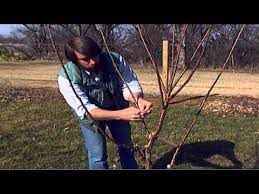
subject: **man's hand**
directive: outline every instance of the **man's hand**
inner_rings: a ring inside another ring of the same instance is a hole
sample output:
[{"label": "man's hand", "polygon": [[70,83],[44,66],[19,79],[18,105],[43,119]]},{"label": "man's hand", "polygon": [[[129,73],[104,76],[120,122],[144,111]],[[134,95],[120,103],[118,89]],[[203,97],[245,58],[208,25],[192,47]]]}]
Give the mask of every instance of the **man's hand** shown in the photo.
[{"label": "man's hand", "polygon": [[118,117],[118,119],[122,120],[131,121],[141,121],[144,117],[145,113],[139,109],[132,107],[131,107],[117,111]]},{"label": "man's hand", "polygon": [[149,114],[152,110],[153,105],[152,104],[151,102],[147,101],[140,97],[138,100],[138,105],[141,111],[144,112],[144,116],[146,114]]}]

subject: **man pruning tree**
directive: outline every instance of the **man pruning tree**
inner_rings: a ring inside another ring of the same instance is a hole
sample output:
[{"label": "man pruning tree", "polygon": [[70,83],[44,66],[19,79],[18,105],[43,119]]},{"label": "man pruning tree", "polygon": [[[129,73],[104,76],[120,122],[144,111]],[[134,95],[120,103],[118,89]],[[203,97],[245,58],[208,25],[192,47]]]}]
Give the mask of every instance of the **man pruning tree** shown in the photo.
[{"label": "man pruning tree", "polygon": [[[89,169],[108,169],[107,159],[106,140],[104,135],[96,130],[96,123],[87,117],[86,111],[79,100],[76,96],[68,80],[69,78],[77,95],[81,99],[83,103],[100,128],[108,127],[114,140],[120,144],[124,144],[130,146],[132,145],[131,134],[131,129],[129,121],[141,121],[145,116],[151,112],[152,108],[152,103],[143,99],[143,92],[136,76],[132,69],[126,62],[122,56],[117,53],[111,53],[114,62],[122,76],[135,97],[132,96],[125,83],[123,83],[114,68],[109,53],[101,51],[100,47],[94,40],[89,37],[75,37],[68,41],[65,47],[65,55],[68,62],[64,65],[67,75],[63,69],[58,72],[58,81],[59,89],[68,104],[72,109],[76,118],[79,122],[81,130],[82,130],[86,148],[88,155]],[[123,169],[138,169],[133,150],[129,148],[119,146],[118,151],[120,158],[121,165]],[[133,107],[129,107],[129,102],[134,102],[136,98],[139,109]]]}]

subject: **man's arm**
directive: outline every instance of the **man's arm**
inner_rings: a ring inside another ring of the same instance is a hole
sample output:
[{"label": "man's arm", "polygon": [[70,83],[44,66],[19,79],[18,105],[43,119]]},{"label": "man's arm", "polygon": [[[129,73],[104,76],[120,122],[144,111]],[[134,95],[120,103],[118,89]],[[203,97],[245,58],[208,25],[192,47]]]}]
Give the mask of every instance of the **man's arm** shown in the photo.
[{"label": "man's arm", "polygon": [[[133,96],[130,94],[129,93],[128,100],[129,101],[133,103],[135,102],[134,99],[135,97],[135,99],[137,103],[139,99],[142,98],[143,98],[143,94],[141,93],[136,92],[138,93],[136,93],[132,92]],[[134,95],[134,98],[133,97]]]},{"label": "man's arm", "polygon": [[[91,115],[95,120],[119,120],[136,121],[141,120],[139,119],[143,117],[143,112],[133,107],[128,108],[120,110],[113,111],[107,110],[102,109],[93,104],[90,103],[86,94],[82,91],[80,87],[76,85],[73,85],[75,90],[77,94],[81,99],[83,103]],[[78,100],[71,87],[68,80],[65,78],[59,75],[58,79],[59,89],[64,98],[71,108],[75,110],[76,114],[83,120],[86,116],[86,112],[79,100]]]},{"label": "man's arm", "polygon": [[[118,68],[122,76],[127,84],[134,95],[136,99],[143,96],[143,92],[136,75],[133,70],[126,62],[124,58],[123,58],[120,54],[118,58],[120,62]],[[123,95],[125,99],[131,102],[135,102],[134,101],[130,93],[130,92],[125,83],[123,83],[122,86]]]},{"label": "man's arm", "polygon": [[130,92],[126,86],[126,84],[123,84],[122,88],[123,92],[123,95],[125,99],[133,103],[136,101],[134,100],[136,100],[140,110],[146,114],[150,113],[152,109],[152,103],[143,99],[143,92],[136,75],[132,69],[126,62],[124,58],[120,55],[119,58],[120,62],[120,66],[119,68],[122,75],[129,87],[132,92],[132,95]]},{"label": "man's arm", "polygon": [[134,96],[136,101],[138,105],[140,110],[145,113],[144,114],[144,115],[147,114],[148,114],[152,111],[152,107],[153,107],[152,103],[148,101],[143,99],[143,94],[141,93],[134,93],[133,92],[133,96],[132,95],[128,96],[130,97],[128,98],[130,102],[134,103],[134,99],[133,97]]},{"label": "man's arm", "polygon": [[68,104],[75,112],[80,119],[84,119],[85,117],[85,110],[81,103],[77,97],[78,96],[80,98],[84,105],[87,109],[89,111],[93,109],[99,108],[94,104],[90,103],[90,102],[87,96],[84,91],[83,92],[81,88],[79,85],[75,84],[73,84],[73,87],[77,95],[77,96],[75,94],[68,80],[62,76],[58,76],[58,87],[60,92],[63,96],[65,100]]},{"label": "man's arm", "polygon": [[90,111],[89,112],[95,120],[117,120],[134,121],[139,121],[142,117],[143,119],[144,114],[142,111],[133,107],[129,107],[129,108],[114,111],[101,109],[99,108],[93,109]]}]

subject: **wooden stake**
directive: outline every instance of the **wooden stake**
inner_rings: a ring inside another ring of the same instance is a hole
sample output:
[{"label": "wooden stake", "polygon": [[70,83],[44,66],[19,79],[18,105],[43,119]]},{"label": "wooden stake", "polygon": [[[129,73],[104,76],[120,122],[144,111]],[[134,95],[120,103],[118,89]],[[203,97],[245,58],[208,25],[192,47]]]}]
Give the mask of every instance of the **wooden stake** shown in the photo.
[{"label": "wooden stake", "polygon": [[169,41],[167,39],[163,39],[163,50],[162,55],[163,53],[162,62],[162,76],[163,82],[165,86],[166,92],[168,89],[168,70],[169,72],[168,63],[168,47]]}]

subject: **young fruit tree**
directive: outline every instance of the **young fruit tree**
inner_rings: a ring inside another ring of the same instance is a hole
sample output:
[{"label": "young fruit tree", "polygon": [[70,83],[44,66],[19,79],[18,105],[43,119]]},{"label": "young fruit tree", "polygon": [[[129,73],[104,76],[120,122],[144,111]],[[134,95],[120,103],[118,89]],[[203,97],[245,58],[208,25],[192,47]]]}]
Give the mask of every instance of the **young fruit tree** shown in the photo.
[{"label": "young fruit tree", "polygon": [[[163,77],[160,73],[158,64],[155,62],[154,57],[148,45],[150,46],[150,38],[148,34],[143,34],[144,25],[134,25],[134,27],[139,34],[139,36],[149,57],[156,74],[157,82],[159,90],[159,96],[161,105],[161,109],[159,112],[159,116],[153,129],[148,129],[145,119],[138,123],[145,134],[146,144],[141,148],[137,143],[133,141],[133,145],[128,145],[120,144],[113,139],[106,131],[98,127],[98,131],[107,137],[112,142],[119,146],[130,148],[134,150],[136,158],[144,169],[153,169],[152,150],[156,141],[162,142],[176,148],[171,161],[167,166],[168,170],[174,168],[177,155],[178,155],[192,130],[207,100],[231,58],[233,51],[235,48],[242,32],[244,31],[245,25],[241,27],[231,46],[218,75],[211,85],[206,94],[207,95],[190,97],[183,100],[177,101],[176,98],[189,82],[197,70],[206,51],[208,41],[213,27],[212,25],[208,25],[206,30],[202,38],[188,61],[186,61],[186,65],[182,67],[179,74],[177,74],[180,65],[182,48],[184,44],[188,25],[181,25],[181,29],[179,30],[176,25],[172,25],[172,37],[169,42],[172,44],[171,57],[171,62],[169,66],[168,61],[168,51],[169,39],[163,39]],[[175,104],[196,99],[198,98],[203,98],[203,99],[199,106],[198,110],[185,130],[185,132],[179,143],[175,143],[159,136],[167,113],[171,106]],[[125,81],[114,62],[102,28],[97,26],[96,29],[98,29],[102,38],[102,41],[113,63],[113,67],[122,81],[126,86],[130,92],[135,102],[134,103],[137,108],[139,108],[136,100],[128,85]],[[45,27],[48,32],[53,48],[58,56],[65,73],[67,73],[63,65],[63,62],[54,40],[51,25],[45,25]],[[84,108],[89,118],[96,122],[82,102],[82,101],[77,95],[70,80],[69,81],[75,94]],[[182,84],[179,87],[179,81],[182,80]],[[187,73],[188,75],[184,78]]]}]

